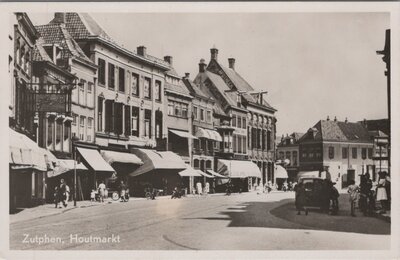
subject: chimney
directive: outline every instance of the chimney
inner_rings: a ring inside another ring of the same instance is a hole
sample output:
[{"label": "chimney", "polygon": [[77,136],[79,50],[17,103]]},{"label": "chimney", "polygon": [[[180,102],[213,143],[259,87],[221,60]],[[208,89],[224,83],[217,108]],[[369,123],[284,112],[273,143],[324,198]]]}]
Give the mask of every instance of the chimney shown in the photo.
[{"label": "chimney", "polygon": [[345,123],[349,122],[348,121],[347,116],[345,119]]},{"label": "chimney", "polygon": [[56,12],[54,15],[54,22],[57,23],[61,23],[61,24],[66,22],[65,19],[65,13]]},{"label": "chimney", "polygon": [[363,124],[366,129],[368,127],[367,122],[367,121],[364,117],[363,122]]},{"label": "chimney", "polygon": [[186,72],[185,74],[185,78],[188,79],[189,79],[190,75],[190,73]]},{"label": "chimney", "polygon": [[328,115],[326,120],[329,121],[330,121],[329,115]]},{"label": "chimney", "polygon": [[235,58],[228,58],[229,68],[233,70],[235,70]]},{"label": "chimney", "polygon": [[171,56],[164,56],[164,61],[168,62],[172,67],[173,64],[173,57]]},{"label": "chimney", "polygon": [[213,60],[213,59],[217,61],[218,59],[218,49],[214,48],[212,48],[211,50],[210,48],[211,56],[211,60]]},{"label": "chimney", "polygon": [[205,72],[206,64],[204,59],[201,59],[199,65],[199,71],[200,73]]},{"label": "chimney", "polygon": [[146,47],[144,46],[138,46],[137,49],[137,54],[142,56],[146,56]]},{"label": "chimney", "polygon": [[335,115],[334,120],[334,122],[337,122],[337,117]]}]

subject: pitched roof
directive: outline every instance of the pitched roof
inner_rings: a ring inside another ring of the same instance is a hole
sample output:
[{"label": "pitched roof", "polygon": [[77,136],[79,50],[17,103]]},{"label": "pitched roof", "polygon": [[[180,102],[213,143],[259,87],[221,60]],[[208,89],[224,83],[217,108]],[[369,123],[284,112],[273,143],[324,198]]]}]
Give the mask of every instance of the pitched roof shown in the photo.
[{"label": "pitched roof", "polygon": [[[237,94],[233,92],[225,92],[230,90],[230,89],[223,79],[218,75],[206,70],[204,73],[206,74],[208,78],[218,90],[221,95],[225,98],[230,106],[237,107],[237,103],[236,98]],[[208,96],[213,96],[211,92],[210,92],[208,88],[202,88],[203,92]]]},{"label": "pitched roof", "polygon": [[67,30],[64,24],[48,24],[44,25],[36,26],[36,28],[41,35],[41,38],[44,44],[58,44],[62,49],[61,58],[65,59],[72,58],[77,58],[95,67],[95,64],[88,58],[80,47]]},{"label": "pitched roof", "polygon": [[42,38],[39,38],[35,43],[33,50],[33,55],[32,59],[35,61],[47,61],[53,63],[53,61],[48,55],[43,46],[44,42]]},{"label": "pitched roof", "polygon": [[[344,122],[328,120],[320,120],[315,126],[308,131],[309,132],[302,137],[301,136],[301,140],[311,140],[309,139],[320,141],[328,141],[351,142],[371,142],[370,134],[369,134],[367,129],[360,123]],[[315,132],[315,137],[311,139],[312,132]]]},{"label": "pitched roof", "polygon": [[[110,44],[130,55],[134,56],[138,58],[147,60],[155,64],[159,64],[163,66],[169,66],[169,63],[163,60],[153,56],[146,53],[145,56],[140,56],[134,51],[129,50],[125,48],[119,44],[110,36],[106,32],[88,13],[65,13],[65,24],[66,28],[73,38],[77,40],[84,40],[90,38],[97,37],[105,42]],[[49,24],[56,24],[59,22],[54,18]]]},{"label": "pitched roof", "polygon": [[[234,70],[230,68],[228,68],[218,63],[221,68],[233,83],[238,90],[247,91],[255,91],[253,87],[238,73]],[[258,103],[258,102],[257,98],[253,95],[258,95],[256,94],[243,93],[242,96],[249,102],[254,103]],[[263,106],[274,109],[263,97]]]},{"label": "pitched roof", "polygon": [[166,82],[165,83],[165,88],[167,91],[171,91],[176,93],[181,94],[188,96],[190,95],[190,93],[188,89],[186,87],[182,82],[180,82],[177,84],[173,84]]}]

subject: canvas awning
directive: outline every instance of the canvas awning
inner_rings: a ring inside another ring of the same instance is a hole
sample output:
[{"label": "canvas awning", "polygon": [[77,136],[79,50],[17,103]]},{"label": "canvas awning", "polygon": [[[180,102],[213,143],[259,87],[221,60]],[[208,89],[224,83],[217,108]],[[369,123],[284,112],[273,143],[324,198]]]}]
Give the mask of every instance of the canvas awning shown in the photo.
[{"label": "canvas awning", "polygon": [[220,134],[217,131],[213,130],[208,130],[212,140],[219,142],[222,142],[222,138]]},{"label": "canvas awning", "polygon": [[196,132],[195,135],[196,137],[201,138],[211,139],[211,137],[209,131],[207,129],[201,128],[199,127]]},{"label": "canvas awning", "polygon": [[200,177],[202,176],[198,171],[200,170],[197,170],[191,167],[192,166],[186,166],[188,167],[184,170],[179,172],[178,174],[182,177]]},{"label": "canvas awning", "polygon": [[136,176],[155,170],[183,170],[187,168],[185,163],[180,156],[172,152],[168,151],[161,152],[149,149],[134,149],[133,152],[136,155],[143,161],[143,165],[142,165],[137,169],[134,172],[130,173],[130,176]]},{"label": "canvas awning", "polygon": [[172,133],[181,137],[191,139],[199,139],[195,136],[194,136],[187,132],[178,130],[168,130]]},{"label": "canvas awning", "polygon": [[232,178],[241,178],[254,177],[261,178],[261,173],[259,169],[256,164],[250,161],[232,160],[230,160],[218,159],[217,170],[218,173],[225,176]]},{"label": "canvas awning", "polygon": [[207,172],[215,177],[220,178],[228,179],[229,177],[222,175],[212,170],[207,170]]},{"label": "canvas awning", "polygon": [[47,171],[46,155],[48,151],[38,146],[37,143],[32,140],[25,135],[19,133],[9,128],[9,163],[13,169],[26,168],[30,168],[42,171]]},{"label": "canvas awning", "polygon": [[129,164],[142,165],[143,163],[143,161],[134,154],[130,153],[125,153],[121,152],[111,151],[102,150],[100,153],[103,158],[108,164],[113,165],[111,164],[115,162],[118,163],[125,163]]},{"label": "canvas awning", "polygon": [[206,177],[209,178],[214,178],[214,176],[210,174],[208,174],[200,170],[198,170],[199,174],[201,174],[201,175]]},{"label": "canvas awning", "polygon": [[115,170],[105,161],[97,150],[84,148],[78,147],[77,149],[79,153],[93,170],[95,171],[104,172],[115,172]]},{"label": "canvas awning", "polygon": [[288,178],[288,174],[285,168],[280,165],[275,165],[274,172],[275,179],[276,178],[282,178],[286,179]]},{"label": "canvas awning", "polygon": [[[47,176],[49,178],[55,177],[64,173],[69,172],[73,172],[74,170],[75,165],[74,164],[74,160],[70,159],[58,159],[57,164],[52,171],[48,171]],[[76,163],[76,170],[79,171],[87,171],[88,169],[81,163]]]}]

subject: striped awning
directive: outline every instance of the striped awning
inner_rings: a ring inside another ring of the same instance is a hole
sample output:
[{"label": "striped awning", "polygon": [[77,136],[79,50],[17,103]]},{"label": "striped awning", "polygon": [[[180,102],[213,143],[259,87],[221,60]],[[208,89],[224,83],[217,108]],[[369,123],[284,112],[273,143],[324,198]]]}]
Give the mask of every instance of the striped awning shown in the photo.
[{"label": "striped awning", "polygon": [[94,171],[105,172],[115,172],[115,170],[105,161],[97,150],[78,147],[77,149],[79,153],[87,163]]},{"label": "striped awning", "polygon": [[119,152],[114,151],[110,151],[102,150],[100,153],[106,162],[110,164],[110,165],[115,162],[117,163],[121,163],[132,164],[141,165],[143,164],[142,160],[135,155],[136,154]]},{"label": "striped awning", "polygon": [[217,131],[208,129],[200,128],[198,128],[195,134],[197,138],[204,138],[220,142],[222,142],[222,138],[220,134]]}]

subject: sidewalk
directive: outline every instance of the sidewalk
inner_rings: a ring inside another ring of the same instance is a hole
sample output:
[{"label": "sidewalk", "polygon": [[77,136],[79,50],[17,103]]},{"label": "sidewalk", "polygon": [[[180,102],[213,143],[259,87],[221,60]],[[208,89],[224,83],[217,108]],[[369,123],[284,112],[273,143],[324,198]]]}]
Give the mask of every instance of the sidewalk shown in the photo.
[{"label": "sidewalk", "polygon": [[[86,200],[77,202],[77,207],[74,207],[74,202],[69,200],[68,207],[56,208],[54,204],[47,204],[30,208],[26,208],[19,212],[14,214],[10,214],[10,224],[28,220],[36,219],[59,214],[78,208],[82,208],[93,207],[102,205],[107,204],[120,203],[120,200],[115,201],[110,198],[103,204],[99,202],[94,202]],[[218,193],[214,194],[210,194],[203,196],[189,194],[182,198],[197,198],[202,197],[206,198],[208,196],[219,196],[226,195],[223,193]],[[137,201],[146,200],[146,198],[140,197],[130,197],[130,201]],[[166,196],[157,196],[156,199],[157,200],[171,199],[171,195]]]}]

